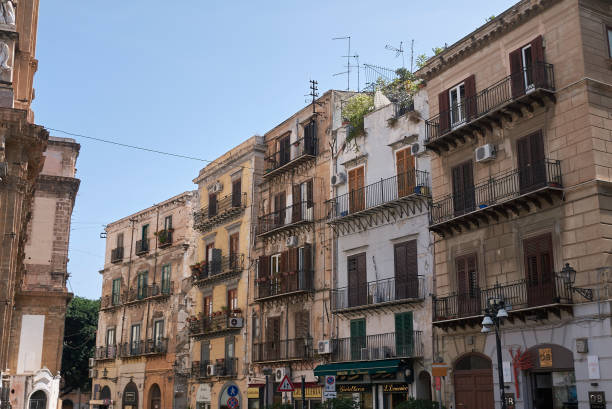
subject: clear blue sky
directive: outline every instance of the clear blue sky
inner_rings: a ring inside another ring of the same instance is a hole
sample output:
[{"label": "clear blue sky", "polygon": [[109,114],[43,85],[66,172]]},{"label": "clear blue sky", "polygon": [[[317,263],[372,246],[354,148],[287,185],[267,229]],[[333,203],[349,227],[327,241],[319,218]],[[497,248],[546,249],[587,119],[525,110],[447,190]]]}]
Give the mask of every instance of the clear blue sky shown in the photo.
[{"label": "clear blue sky", "polygon": [[[431,53],[432,47],[451,44],[484,23],[487,17],[498,14],[513,4],[515,0],[443,0],[423,1],[389,0],[382,3],[358,0],[310,1],[220,1],[184,0],[179,2],[154,0],[105,1],[97,0],[42,0],[40,4],[37,52],[40,66],[35,78],[36,98],[34,107],[37,123],[49,127],[151,148],[212,159],[254,134],[263,134],[305,104],[309,78],[318,80],[320,91],[346,88],[346,76],[332,76],[345,70],[346,41],[331,41],[332,37],[350,35],[353,52],[359,54],[360,62],[395,68],[401,66],[401,60],[385,48],[386,43],[397,47],[402,40],[409,51],[410,39],[415,39],[415,54]],[[203,164],[199,162],[147,153],[77,138],[82,147],[77,166],[81,185],[74,210],[69,256],[70,288],[78,295],[98,299],[101,291],[101,277],[98,273],[104,262],[104,240],[99,238],[102,226],[195,186],[191,182]],[[350,82],[356,85],[356,74]]]}]

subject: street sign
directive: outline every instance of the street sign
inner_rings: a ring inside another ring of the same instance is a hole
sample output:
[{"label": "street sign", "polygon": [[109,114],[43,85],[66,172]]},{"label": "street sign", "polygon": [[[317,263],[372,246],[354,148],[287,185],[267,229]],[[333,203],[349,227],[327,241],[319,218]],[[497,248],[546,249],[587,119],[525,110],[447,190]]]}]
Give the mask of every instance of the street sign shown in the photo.
[{"label": "street sign", "polygon": [[445,363],[433,363],[432,366],[432,375],[435,377],[443,377],[447,376],[448,365]]},{"label": "street sign", "polygon": [[326,399],[335,399],[337,397],[337,393],[335,392],[324,391],[323,394],[323,398]]},{"label": "street sign", "polygon": [[239,392],[237,387],[233,385],[229,386],[227,393],[230,397],[234,397],[237,396]]},{"label": "street sign", "polygon": [[325,378],[325,392],[336,392],[336,377],[332,375],[327,375]]},{"label": "street sign", "polygon": [[239,404],[238,399],[235,397],[230,397],[227,401],[227,406],[231,409],[233,409],[238,408]]},{"label": "street sign", "polygon": [[279,392],[292,392],[295,390],[294,386],[287,375],[285,375],[278,387],[277,390]]}]

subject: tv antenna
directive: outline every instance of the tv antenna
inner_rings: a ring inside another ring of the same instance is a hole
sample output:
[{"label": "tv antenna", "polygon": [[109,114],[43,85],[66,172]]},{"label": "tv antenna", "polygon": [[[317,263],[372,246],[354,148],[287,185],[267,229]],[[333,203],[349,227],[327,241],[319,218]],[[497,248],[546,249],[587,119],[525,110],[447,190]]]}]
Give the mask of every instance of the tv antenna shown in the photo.
[{"label": "tv antenna", "polygon": [[393,51],[396,53],[395,56],[396,58],[401,55],[402,57],[402,67],[405,68],[403,42],[400,42],[399,48],[397,48],[388,44],[386,46],[385,44],[385,49]]},{"label": "tv antenna", "polygon": [[[347,58],[347,66],[346,64],[347,69],[346,71],[334,74],[334,76],[347,74],[347,91],[351,90],[350,89],[350,76],[351,68],[357,68],[358,84],[358,93],[360,85],[359,74],[359,68],[360,70],[359,62],[359,58],[358,54],[352,55],[351,52],[351,36],[346,36],[342,37],[336,37],[331,40],[348,40],[348,50],[347,55],[342,56],[342,58]],[[356,59],[358,65],[351,65],[351,58]]]}]

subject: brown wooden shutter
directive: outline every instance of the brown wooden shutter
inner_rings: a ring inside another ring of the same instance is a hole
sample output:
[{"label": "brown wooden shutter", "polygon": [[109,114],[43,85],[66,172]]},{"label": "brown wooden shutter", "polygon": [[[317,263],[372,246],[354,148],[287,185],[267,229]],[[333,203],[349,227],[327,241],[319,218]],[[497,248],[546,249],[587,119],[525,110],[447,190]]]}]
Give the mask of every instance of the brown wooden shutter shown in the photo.
[{"label": "brown wooden shutter", "polygon": [[404,197],[414,192],[415,178],[414,170],[415,168],[415,161],[408,148],[396,152],[397,179],[398,197]]},{"label": "brown wooden shutter", "polygon": [[309,243],[304,246],[303,254],[304,260],[303,259],[304,264],[303,269],[308,272],[313,270],[313,261],[312,257],[313,257],[312,247]]},{"label": "brown wooden shutter", "polygon": [[301,191],[300,186],[301,185],[297,184],[292,186],[292,202],[293,200],[292,207],[292,220],[294,223],[300,221],[302,217],[301,212],[302,207],[300,202],[304,199],[301,196]]},{"label": "brown wooden shutter", "polygon": [[521,47],[509,54],[510,63],[511,81],[511,89],[512,97],[516,98],[525,93],[524,77],[522,60]]},{"label": "brown wooden shutter", "polygon": [[525,240],[523,241],[525,262],[525,270],[527,285],[527,293],[528,303],[529,307],[548,304],[556,302],[556,288],[553,267],[552,235],[549,233],[540,236]]},{"label": "brown wooden shutter", "polygon": [[437,136],[442,135],[446,133],[450,130],[450,104],[449,91],[448,89],[439,94],[439,128]]},{"label": "brown wooden shutter", "polygon": [[311,179],[307,181],[307,198],[302,199],[307,201],[307,206],[308,208],[312,208],[314,204],[313,185],[313,179]]},{"label": "brown wooden shutter", "polygon": [[289,252],[290,251],[285,251],[281,253],[280,258],[280,265],[279,269],[281,273],[288,272]]},{"label": "brown wooden shutter", "polygon": [[267,321],[266,335],[266,339],[270,342],[276,341],[276,342],[280,340],[280,317],[269,317]]},{"label": "brown wooden shutter", "polygon": [[309,333],[310,325],[310,316],[309,311],[299,311],[294,314],[295,318],[295,338],[299,339],[308,337],[310,332]]},{"label": "brown wooden shutter", "polygon": [[466,107],[465,108],[466,118],[466,122],[468,122],[475,118],[477,114],[476,92],[475,75],[472,75],[464,80],[465,100]]},{"label": "brown wooden shutter", "polygon": [[418,294],[418,273],[417,250],[417,243],[415,239],[410,241],[396,244],[394,248],[395,255],[394,259],[395,265],[395,296],[397,300],[408,298],[416,298]]},{"label": "brown wooden shutter", "polygon": [[270,256],[268,256],[264,255],[259,257],[259,268],[258,272],[259,278],[263,277],[267,277],[270,276]]},{"label": "brown wooden shutter", "polygon": [[238,179],[232,182],[232,206],[235,207],[240,207],[241,205],[241,194],[242,196],[241,187],[241,179]]},{"label": "brown wooden shutter", "polygon": [[459,295],[463,295],[467,294],[468,282],[467,278],[466,265],[466,257],[456,258],[456,264],[457,286],[457,291]]},{"label": "brown wooden shutter", "polygon": [[543,186],[546,182],[546,168],[543,137],[541,131],[538,131],[517,140],[517,157],[519,176],[519,185],[521,193],[525,193],[536,188]]}]

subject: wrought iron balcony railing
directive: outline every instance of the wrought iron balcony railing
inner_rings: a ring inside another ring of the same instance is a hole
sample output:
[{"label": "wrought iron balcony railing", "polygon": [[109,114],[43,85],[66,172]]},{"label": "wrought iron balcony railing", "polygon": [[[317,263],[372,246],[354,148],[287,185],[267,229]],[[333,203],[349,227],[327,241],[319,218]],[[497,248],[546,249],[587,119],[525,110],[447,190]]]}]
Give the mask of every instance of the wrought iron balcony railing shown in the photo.
[{"label": "wrought iron balcony railing", "polygon": [[191,373],[191,378],[207,378],[212,376],[207,366],[211,365],[212,361],[208,360],[202,361],[196,361],[192,362]]},{"label": "wrought iron balcony railing", "polygon": [[301,292],[308,292],[313,291],[313,271],[309,271],[301,270],[301,271],[281,273],[273,276],[260,277],[257,282],[255,290],[255,299],[260,300],[276,298],[291,294],[295,294]]},{"label": "wrought iron balcony railing", "polygon": [[115,263],[120,262],[123,260],[124,252],[124,247],[118,247],[116,248],[111,250],[111,263]]},{"label": "wrought iron balcony railing", "polygon": [[194,213],[194,225],[195,229],[201,232],[205,232],[217,225],[233,219],[235,217],[243,212],[247,204],[247,192],[237,194],[233,193],[228,195],[218,200],[199,210]]},{"label": "wrought iron balcony railing", "polygon": [[158,339],[151,339],[144,341],[135,341],[123,343],[118,345],[119,353],[120,357],[133,357],[147,355],[163,354],[167,352],[168,338],[160,338]]},{"label": "wrought iron balcony railing", "polygon": [[122,296],[118,293],[115,294],[102,296],[100,300],[101,303],[100,308],[102,310],[114,308],[120,306],[123,301]]},{"label": "wrought iron balcony railing", "polygon": [[172,281],[165,283],[161,286],[157,284],[150,285],[138,288],[133,288],[129,289],[126,299],[127,303],[142,301],[153,298],[159,298],[168,296],[172,294],[173,285]]},{"label": "wrought iron balcony railing", "polygon": [[303,223],[309,223],[314,222],[314,203],[311,201],[302,201],[282,209],[259,217],[258,219],[257,234],[262,235],[276,231]]},{"label": "wrought iron balcony railing", "polygon": [[174,229],[164,229],[159,231],[158,231],[157,235],[158,245],[159,248],[164,248],[169,246],[172,245],[173,241],[173,235]]},{"label": "wrought iron balcony railing", "polygon": [[416,276],[399,279],[392,278],[364,283],[360,283],[341,288],[331,290],[331,304],[333,312],[355,308],[359,309],[376,307],[387,303],[391,303],[415,301],[423,301],[425,297],[424,292],[424,276]]},{"label": "wrought iron balcony railing", "polygon": [[332,351],[331,358],[332,362],[356,361],[361,360],[377,360],[395,358],[411,358],[423,356],[423,348],[422,331],[412,331],[404,334],[398,332],[365,336],[363,337],[340,338],[332,339]]},{"label": "wrought iron balcony railing", "polygon": [[195,318],[189,320],[189,327],[190,335],[198,337],[201,336],[214,335],[228,331],[239,330],[243,327],[243,318],[242,313],[237,310],[230,312],[226,312],[218,311],[207,317]]},{"label": "wrought iron balcony railing", "polygon": [[264,177],[268,177],[280,170],[296,165],[302,162],[303,160],[316,157],[318,153],[318,137],[311,135],[299,139],[290,144],[288,148],[269,153],[265,158],[265,164]]},{"label": "wrought iron balcony railing", "polygon": [[213,257],[213,260],[207,263],[205,262],[198,263],[191,266],[193,280],[195,285],[204,284],[211,279],[221,275],[229,275],[233,276],[233,273],[241,273],[244,269],[244,254],[232,254],[228,256]]},{"label": "wrought iron balcony railing", "polygon": [[560,189],[562,185],[561,168],[560,161],[547,159],[526,168],[513,170],[499,175],[477,184],[472,188],[445,196],[433,202],[430,211],[430,227],[470,213],[485,210],[491,207],[509,202],[533,192],[547,187]]},{"label": "wrought iron balcony railing", "polygon": [[429,174],[425,171],[415,170],[411,170],[407,172],[385,179],[379,181],[361,188],[352,190],[348,193],[336,197],[327,201],[329,222],[332,222],[358,214],[365,213],[393,202],[398,201],[415,195],[430,196]]},{"label": "wrought iron balcony railing", "polygon": [[464,293],[434,298],[433,304],[434,312],[434,322],[452,320],[483,315],[487,302],[491,298],[504,298],[506,305],[511,305],[511,311],[557,304],[572,304],[572,290],[557,274],[551,272],[533,280],[525,279],[505,284],[500,284],[486,288],[475,287]]},{"label": "wrought iron balcony railing", "polygon": [[215,363],[216,371],[216,376],[223,377],[233,377],[237,376],[238,372],[238,358],[225,358],[221,359],[217,359]]},{"label": "wrought iron balcony railing", "polygon": [[[509,106],[512,102],[520,100],[538,90],[555,91],[553,65],[539,62],[518,72],[512,74],[479,92],[475,96],[464,99],[462,103],[452,106],[425,121],[426,131],[426,146],[437,150],[437,142],[452,138],[454,134],[459,132],[461,128],[474,123]],[[525,77],[530,85],[525,86]]]},{"label": "wrought iron balcony railing", "polygon": [[105,346],[97,347],[96,350],[95,355],[95,359],[100,360],[111,359],[115,359],[117,355],[117,346],[113,345],[107,345],[109,346]]},{"label": "wrought iron balcony railing", "polygon": [[136,245],[135,252],[136,255],[141,255],[146,254],[149,250],[149,239],[144,239],[146,240],[140,240],[136,241]]},{"label": "wrought iron balcony railing", "polygon": [[253,344],[253,361],[256,362],[281,361],[300,360],[305,360],[312,359],[313,355],[313,339],[310,337],[303,337],[294,339],[278,340],[262,342],[257,342]]}]

